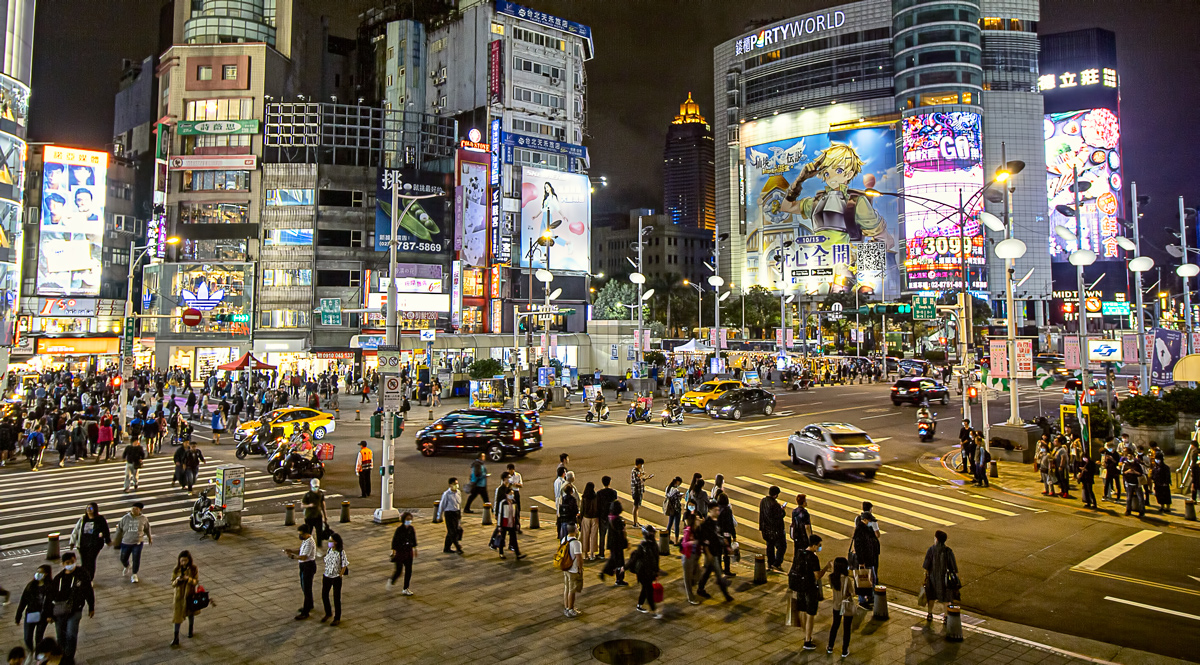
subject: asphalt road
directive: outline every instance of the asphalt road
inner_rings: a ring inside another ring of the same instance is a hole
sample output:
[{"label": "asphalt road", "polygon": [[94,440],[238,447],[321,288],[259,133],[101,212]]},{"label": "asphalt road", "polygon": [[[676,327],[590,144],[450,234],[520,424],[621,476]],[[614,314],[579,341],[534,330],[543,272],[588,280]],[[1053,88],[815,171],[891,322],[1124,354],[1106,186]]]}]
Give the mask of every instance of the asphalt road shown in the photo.
[{"label": "asphalt road", "polygon": [[[523,503],[541,503],[542,521],[553,520],[552,485],[559,452],[569,452],[578,487],[609,474],[613,488],[625,496],[633,458],[643,457],[652,479],[641,519],[663,526],[660,492],[673,476],[724,474],[739,524],[739,539],[757,551],[757,504],[770,485],[781,486],[789,514],[797,491],[807,492],[817,531],[826,537],[822,558],[845,555],[853,517],[864,499],[873,501],[883,529],[880,575],[884,584],[915,593],[922,581],[922,561],[937,528],[947,530],[962,573],[964,607],[996,618],[1180,658],[1195,658],[1200,617],[1200,532],[1145,524],[1132,519],[1083,512],[1077,502],[1050,501],[961,485],[940,463],[954,441],[962,414],[961,401],[933,408],[939,420],[938,436],[929,444],[917,441],[913,406],[894,407],[888,398],[889,384],[823,387],[798,393],[779,392],[776,416],[750,416],[739,422],[714,421],[700,414],[688,415],[683,426],[625,425],[623,410],[613,404],[613,420],[599,425],[583,422],[584,407],[559,408],[543,416],[545,449],[514,461],[524,477]],[[787,457],[787,436],[804,425],[824,421],[846,421],[865,429],[882,446],[886,467],[873,481],[855,476],[818,480],[808,468],[795,468]],[[396,446],[397,508],[431,508],[450,476],[469,477],[469,456],[423,458],[414,447],[413,433],[428,422],[424,408],[411,411],[408,427]],[[353,467],[358,440],[368,437],[367,422],[355,423],[350,409],[332,437],[338,450],[324,484],[328,490],[346,496],[355,507],[378,506],[378,478],[373,499],[360,499]],[[1062,397],[1061,386],[1021,396],[1022,415],[1055,414]],[[999,423],[1008,417],[1006,395],[989,403],[990,421]],[[492,492],[504,465],[490,464]],[[1130,536],[1138,541],[1132,546],[1104,552]],[[972,420],[978,424],[982,406],[973,405]],[[255,469],[264,462],[251,459],[246,464]],[[380,441],[371,441],[378,461]]]}]

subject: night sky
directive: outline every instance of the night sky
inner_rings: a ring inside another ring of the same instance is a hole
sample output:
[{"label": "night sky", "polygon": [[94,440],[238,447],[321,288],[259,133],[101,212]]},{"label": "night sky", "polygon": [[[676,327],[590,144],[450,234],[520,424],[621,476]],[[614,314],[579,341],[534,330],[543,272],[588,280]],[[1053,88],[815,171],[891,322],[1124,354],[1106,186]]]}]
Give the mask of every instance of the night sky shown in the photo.
[{"label": "night sky", "polygon": [[[661,208],[661,156],[667,125],[690,90],[712,123],[712,50],[715,45],[743,33],[747,21],[788,17],[844,2],[778,0],[524,0],[527,6],[592,26],[596,55],[588,65],[589,140],[593,175],[606,175],[612,184],[594,201],[597,213],[639,207]],[[1190,176],[1200,172],[1200,136],[1195,109],[1200,108],[1200,60],[1192,32],[1196,0],[1045,0],[1039,30],[1048,33],[1100,26],[1117,33],[1122,95],[1122,150],[1128,179],[1137,180],[1140,193],[1153,195],[1154,203],[1145,211],[1143,233],[1158,246],[1169,242],[1165,227],[1176,225],[1176,197],[1184,195],[1190,208],[1200,205],[1200,188]],[[34,141],[53,141],[100,149],[111,141],[112,105],[122,58],[141,60],[155,47],[158,0],[40,0],[38,4],[30,138]]]}]

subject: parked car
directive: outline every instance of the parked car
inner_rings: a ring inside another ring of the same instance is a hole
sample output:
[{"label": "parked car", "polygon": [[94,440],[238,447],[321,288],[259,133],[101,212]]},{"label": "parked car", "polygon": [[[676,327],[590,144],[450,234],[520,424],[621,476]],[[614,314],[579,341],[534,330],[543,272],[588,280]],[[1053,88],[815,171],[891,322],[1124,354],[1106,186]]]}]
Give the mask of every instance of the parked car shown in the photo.
[{"label": "parked car", "polygon": [[918,359],[904,359],[899,361],[898,366],[898,371],[901,376],[925,376],[929,374],[932,366],[929,361]]},{"label": "parked car", "polygon": [[[1103,400],[1108,385],[1106,379],[1089,377],[1088,394],[1085,402],[1090,403]],[[1081,379],[1073,378],[1067,380],[1063,390],[1062,404],[1074,404],[1081,388]]]},{"label": "parked car", "polygon": [[491,462],[499,462],[509,456],[522,456],[542,448],[542,428],[537,412],[493,409],[465,409],[452,411],[416,433],[415,439],[417,448],[426,458],[442,452],[477,454],[483,451]]},{"label": "parked car", "polygon": [[721,379],[706,382],[685,393],[681,400],[681,404],[687,412],[696,409],[705,410],[708,403],[730,390],[746,387],[740,381],[728,379]]},{"label": "parked car", "polygon": [[257,431],[264,421],[270,423],[272,430],[276,428],[282,428],[284,437],[290,437],[296,427],[303,423],[309,424],[313,439],[322,440],[329,434],[335,431],[336,423],[333,414],[307,408],[297,407],[284,407],[263,414],[260,419],[243,422],[234,432],[234,440],[239,442]]},{"label": "parked car", "polygon": [[740,420],[742,416],[757,413],[769,416],[774,412],[776,405],[775,395],[769,391],[758,388],[742,388],[727,391],[719,397],[709,402],[706,410],[713,419],[728,418],[735,420]]},{"label": "parked car", "polygon": [[949,390],[946,386],[931,378],[925,377],[903,378],[898,380],[891,389],[891,399],[894,405],[898,406],[906,402],[917,404],[927,401],[931,403],[939,400],[944,405],[949,403]]},{"label": "parked car", "polygon": [[820,478],[824,478],[831,472],[860,472],[867,478],[873,478],[883,464],[879,445],[873,442],[867,433],[854,425],[843,423],[824,422],[807,425],[802,430],[798,430],[788,438],[788,454],[794,465],[808,464],[813,466],[815,474]]}]

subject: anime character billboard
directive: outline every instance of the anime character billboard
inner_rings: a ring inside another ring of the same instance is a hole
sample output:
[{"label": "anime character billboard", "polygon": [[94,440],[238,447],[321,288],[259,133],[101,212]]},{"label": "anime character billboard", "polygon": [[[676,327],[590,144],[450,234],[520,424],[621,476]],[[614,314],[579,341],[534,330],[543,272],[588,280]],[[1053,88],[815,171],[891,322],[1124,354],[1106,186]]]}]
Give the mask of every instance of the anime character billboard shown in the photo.
[{"label": "anime character billboard", "polygon": [[867,190],[895,191],[895,132],[891,126],[856,129],[789,139],[746,148],[746,265],[743,283],[805,294],[849,293],[857,289],[863,299],[881,299],[884,291],[899,294],[899,277],[896,256],[898,230],[896,198],[868,196]]}]

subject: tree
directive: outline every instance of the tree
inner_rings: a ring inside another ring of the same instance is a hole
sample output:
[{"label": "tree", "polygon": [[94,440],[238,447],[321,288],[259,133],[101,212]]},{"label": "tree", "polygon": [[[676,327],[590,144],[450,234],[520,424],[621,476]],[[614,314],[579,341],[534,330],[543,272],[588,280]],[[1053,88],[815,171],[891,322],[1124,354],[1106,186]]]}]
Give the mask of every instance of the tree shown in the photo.
[{"label": "tree", "polygon": [[468,373],[471,379],[479,380],[493,377],[504,373],[504,369],[502,364],[499,360],[492,358],[482,358],[474,361],[468,367]]},{"label": "tree", "polygon": [[625,307],[621,304],[633,304],[637,299],[637,287],[626,280],[610,279],[596,294],[593,307],[593,317],[598,320],[628,320],[630,316],[630,309]]}]

